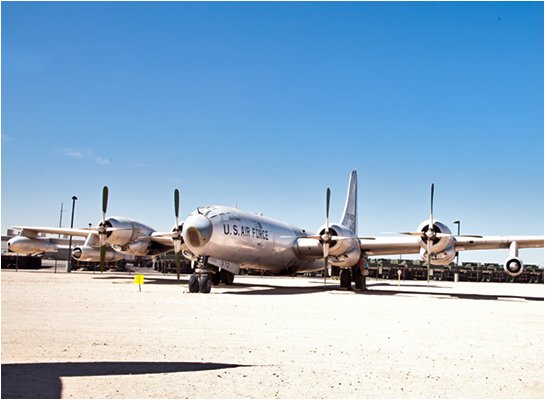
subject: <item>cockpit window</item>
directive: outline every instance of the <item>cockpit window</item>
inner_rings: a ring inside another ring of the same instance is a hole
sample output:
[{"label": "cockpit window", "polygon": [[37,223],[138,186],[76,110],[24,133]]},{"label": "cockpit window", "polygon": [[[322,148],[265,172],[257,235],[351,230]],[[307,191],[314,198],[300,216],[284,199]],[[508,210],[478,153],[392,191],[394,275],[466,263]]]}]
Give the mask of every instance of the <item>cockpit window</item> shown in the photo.
[{"label": "cockpit window", "polygon": [[231,220],[240,221],[241,221],[239,217],[236,214],[228,213],[228,215]]},{"label": "cockpit window", "polygon": [[226,221],[230,220],[235,221],[240,221],[240,219],[237,215],[232,213],[231,211],[227,211],[224,207],[214,206],[209,206],[207,207],[199,208],[190,215],[202,214],[206,216],[212,220],[216,219],[220,219]]}]

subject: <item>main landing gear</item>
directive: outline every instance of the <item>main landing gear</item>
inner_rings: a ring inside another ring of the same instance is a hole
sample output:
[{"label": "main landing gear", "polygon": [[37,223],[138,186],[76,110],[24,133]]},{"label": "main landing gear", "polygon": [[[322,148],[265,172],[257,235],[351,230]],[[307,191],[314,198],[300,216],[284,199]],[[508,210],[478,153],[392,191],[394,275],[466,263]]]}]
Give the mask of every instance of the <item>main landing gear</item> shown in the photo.
[{"label": "main landing gear", "polygon": [[190,277],[188,286],[191,293],[210,293],[212,285],[217,285],[221,282],[227,285],[232,285],[234,280],[234,274],[226,270],[217,270],[212,266],[213,270],[207,267],[207,263],[208,257],[205,256],[200,259],[194,274]]},{"label": "main landing gear", "polygon": [[354,282],[355,290],[362,291],[360,290],[365,290],[366,280],[365,274],[363,273],[359,263],[351,268],[345,268],[341,269],[340,274],[340,286],[341,290],[353,290],[352,286],[352,282]]}]

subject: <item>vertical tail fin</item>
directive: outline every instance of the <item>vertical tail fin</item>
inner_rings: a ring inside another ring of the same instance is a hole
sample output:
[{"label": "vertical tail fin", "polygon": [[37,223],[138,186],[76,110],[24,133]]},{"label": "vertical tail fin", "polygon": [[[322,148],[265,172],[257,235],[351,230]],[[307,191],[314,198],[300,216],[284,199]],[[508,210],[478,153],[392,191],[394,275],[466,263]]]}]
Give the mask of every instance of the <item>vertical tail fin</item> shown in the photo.
[{"label": "vertical tail fin", "polygon": [[349,228],[353,232],[357,234],[356,230],[357,214],[357,172],[355,168],[351,173],[349,183],[346,203],[342,219],[340,224]]}]

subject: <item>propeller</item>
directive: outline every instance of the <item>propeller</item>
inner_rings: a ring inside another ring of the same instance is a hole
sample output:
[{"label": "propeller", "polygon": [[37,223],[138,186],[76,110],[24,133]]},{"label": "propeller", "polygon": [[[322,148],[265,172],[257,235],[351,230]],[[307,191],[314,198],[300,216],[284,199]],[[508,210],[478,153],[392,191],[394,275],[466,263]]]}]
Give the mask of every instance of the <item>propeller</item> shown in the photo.
[{"label": "propeller", "polygon": [[102,210],[103,214],[101,224],[96,228],[88,228],[88,229],[96,231],[98,235],[100,247],[100,271],[104,273],[106,250],[107,248],[106,243],[107,233],[110,232],[124,230],[139,230],[139,228],[115,228],[106,226],[106,216],[108,201],[108,195],[109,193],[107,185],[103,187],[102,206]]},{"label": "propeller", "polygon": [[175,189],[174,194],[174,200],[175,222],[175,226],[171,232],[167,233],[154,233],[152,237],[170,237],[174,247],[176,264],[177,278],[179,281],[180,277],[181,262],[182,252],[181,246],[183,238],[179,226],[179,193],[178,189]]},{"label": "propeller", "polygon": [[[430,273],[431,257],[431,252],[433,244],[436,238],[451,237],[463,237],[478,238],[482,238],[482,236],[474,235],[456,235],[447,233],[437,232],[433,229],[434,227],[433,211],[434,191],[434,185],[433,182],[431,186],[430,217],[427,231],[413,232],[396,232],[399,234],[417,236],[419,236],[426,239],[427,261],[427,283],[429,284]],[[385,233],[393,233],[391,232],[382,232]]]},{"label": "propeller", "polygon": [[[408,232],[407,234],[413,235],[414,234],[427,238],[426,244],[427,250],[427,284],[429,285],[430,272],[431,260],[431,252],[434,240],[438,237],[438,233],[434,231],[433,209],[434,191],[434,185],[432,182],[431,189],[431,196],[430,205],[431,203],[430,212],[430,219],[427,231],[418,233],[414,232]],[[452,236],[454,235],[442,234],[444,236]]]},{"label": "propeller", "polygon": [[325,228],[323,233],[318,235],[290,236],[280,236],[283,238],[303,238],[314,239],[318,240],[322,243],[323,247],[324,269],[324,287],[326,286],[327,272],[329,250],[331,242],[339,240],[358,240],[362,239],[367,240],[376,240],[372,237],[362,237],[344,236],[330,235],[329,217],[330,199],[331,192],[329,188],[327,188],[326,195],[326,221]]},{"label": "propeller", "polygon": [[175,252],[176,269],[177,273],[177,279],[180,280],[181,256],[181,245],[182,237],[181,233],[179,229],[179,193],[178,189],[175,189],[174,194],[175,219],[175,227],[172,233],[172,238],[174,246]]}]

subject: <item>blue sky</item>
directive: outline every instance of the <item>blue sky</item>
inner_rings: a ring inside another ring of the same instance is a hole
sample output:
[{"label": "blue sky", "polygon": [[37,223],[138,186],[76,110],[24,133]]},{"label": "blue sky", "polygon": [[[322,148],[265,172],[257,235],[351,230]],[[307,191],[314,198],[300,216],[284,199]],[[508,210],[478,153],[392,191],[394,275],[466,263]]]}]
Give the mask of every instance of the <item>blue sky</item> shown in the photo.
[{"label": "blue sky", "polygon": [[[181,217],[206,204],[234,205],[278,219],[311,230],[324,223],[326,187],[332,188],[331,220],[340,220],[350,171],[357,167],[359,182],[359,235],[383,236],[380,232],[414,230],[429,214],[430,185],[435,182],[435,217],[455,229],[452,221],[461,220],[462,233],[488,235],[544,235],[544,149],[544,19],[542,2],[219,2],[1,2],[2,232],[13,225],[58,226],[61,201],[65,209],[63,226],[69,226],[72,195],[77,195],[75,227],[100,221],[102,186],[110,186],[109,214],[131,217],[163,231],[173,227],[173,190],[181,190]],[[460,260],[503,262],[508,251],[464,252]],[[543,265],[543,249],[520,251],[524,262]]]}]

